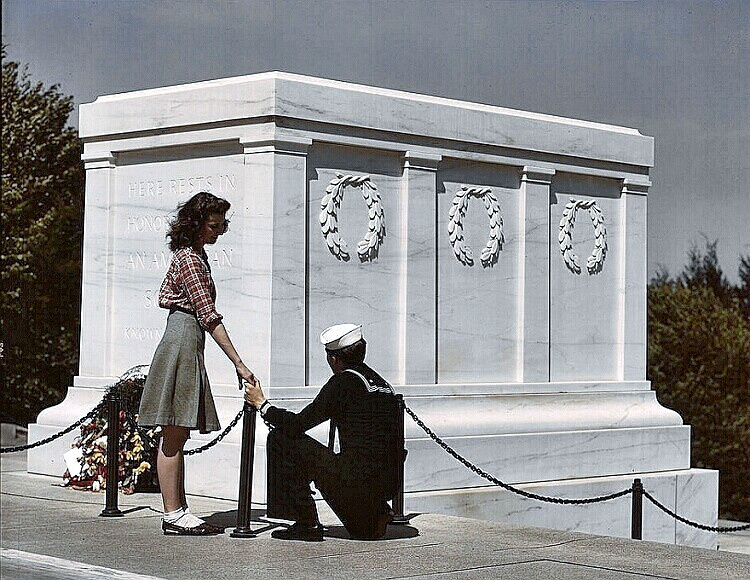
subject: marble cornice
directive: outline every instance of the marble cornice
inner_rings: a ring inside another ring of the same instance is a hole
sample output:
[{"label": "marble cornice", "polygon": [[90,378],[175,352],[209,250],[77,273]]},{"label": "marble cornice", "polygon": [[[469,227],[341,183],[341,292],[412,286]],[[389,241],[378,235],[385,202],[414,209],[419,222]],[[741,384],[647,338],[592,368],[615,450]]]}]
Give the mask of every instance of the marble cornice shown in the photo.
[{"label": "marble cornice", "polygon": [[514,150],[559,155],[645,167],[653,166],[654,139],[634,129],[446,98],[279,72],[258,74],[100,97],[95,102],[80,105],[79,135],[85,140],[130,134],[163,132],[178,128],[187,131],[212,124],[253,123],[262,118],[288,118],[304,123],[319,123],[465,143],[505,147]]},{"label": "marble cornice", "polygon": [[623,179],[622,186],[622,194],[629,194],[647,196],[649,189],[652,184],[649,180],[643,181],[636,181],[631,179]]},{"label": "marble cornice", "polygon": [[413,168],[425,170],[436,171],[439,163],[442,161],[443,156],[441,155],[418,151],[408,150],[403,154],[403,163],[405,168]]},{"label": "marble cornice", "polygon": [[116,167],[116,156],[112,153],[108,151],[101,151],[103,152],[91,153],[85,153],[81,155],[81,158],[84,163],[85,170],[98,169],[112,169]]},{"label": "marble cornice", "polygon": [[313,140],[309,138],[300,136],[277,132],[273,130],[273,127],[264,127],[263,130],[247,135],[244,135],[238,139],[244,150],[245,154],[268,152],[282,153],[292,155],[307,155],[308,148],[312,145]]},{"label": "marble cornice", "polygon": [[615,166],[608,169],[586,165],[571,165],[562,158],[558,161],[542,161],[534,158],[533,152],[528,152],[528,156],[513,157],[505,155],[481,153],[474,151],[453,148],[456,144],[444,143],[427,151],[424,146],[406,141],[389,140],[388,136],[374,137],[360,137],[344,134],[280,127],[271,121],[254,125],[207,128],[197,129],[193,131],[171,132],[142,136],[122,136],[112,139],[91,141],[84,144],[85,155],[92,157],[116,156],[120,153],[178,147],[199,143],[212,144],[236,144],[238,154],[243,151],[241,143],[245,143],[259,153],[262,147],[268,147],[267,152],[272,150],[304,153],[305,146],[314,143],[327,143],[345,146],[394,152],[402,155],[403,165],[431,171],[436,160],[438,164],[448,158],[458,160],[516,167],[522,174],[525,166],[529,171],[526,182],[534,182],[532,178],[538,178],[543,185],[552,173],[560,172],[614,179],[627,183],[634,190],[629,193],[638,193],[637,186],[644,183],[650,184],[646,175],[631,172],[626,168]]},{"label": "marble cornice", "polygon": [[533,183],[547,185],[551,183],[556,171],[553,169],[527,165],[522,168],[522,174],[521,181],[525,183]]}]

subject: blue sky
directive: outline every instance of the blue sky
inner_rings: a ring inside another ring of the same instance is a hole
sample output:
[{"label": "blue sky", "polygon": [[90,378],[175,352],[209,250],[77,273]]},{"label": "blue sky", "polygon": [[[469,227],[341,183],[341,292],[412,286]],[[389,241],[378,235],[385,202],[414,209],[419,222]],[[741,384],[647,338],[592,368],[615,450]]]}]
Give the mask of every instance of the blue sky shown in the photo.
[{"label": "blue sky", "polygon": [[473,0],[213,0],[2,0],[2,37],[11,59],[28,63],[34,79],[57,84],[79,104],[105,94],[274,70],[281,70],[633,127],[656,138],[656,159],[649,202],[649,274],[662,264],[673,273],[681,270],[691,244],[703,245],[703,235],[719,241],[719,260],[730,279],[736,280],[739,253],[750,254],[750,16],[750,1],[607,1],[585,2]]}]

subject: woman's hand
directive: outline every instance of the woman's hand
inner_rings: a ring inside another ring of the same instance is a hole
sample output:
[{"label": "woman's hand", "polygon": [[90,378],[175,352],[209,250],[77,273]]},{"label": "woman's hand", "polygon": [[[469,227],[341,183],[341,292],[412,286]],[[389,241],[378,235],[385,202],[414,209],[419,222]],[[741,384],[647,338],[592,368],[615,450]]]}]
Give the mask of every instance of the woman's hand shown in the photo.
[{"label": "woman's hand", "polygon": [[240,362],[236,367],[236,372],[239,379],[246,382],[256,386],[260,389],[260,382],[254,374],[244,364]]},{"label": "woman's hand", "polygon": [[245,391],[244,398],[247,403],[258,409],[262,406],[266,399],[263,393],[259,382],[253,383],[245,382]]}]

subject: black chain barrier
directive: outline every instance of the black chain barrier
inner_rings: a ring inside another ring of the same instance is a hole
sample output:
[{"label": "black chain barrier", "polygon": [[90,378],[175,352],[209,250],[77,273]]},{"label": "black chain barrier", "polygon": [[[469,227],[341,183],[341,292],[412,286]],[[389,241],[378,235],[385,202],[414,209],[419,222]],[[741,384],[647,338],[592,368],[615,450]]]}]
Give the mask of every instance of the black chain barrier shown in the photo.
[{"label": "black chain barrier", "polygon": [[69,426],[55,434],[34,443],[11,447],[0,448],[0,454],[23,451],[35,448],[46,444],[57,439],[70,432],[81,425],[86,421],[96,418],[100,415],[107,405],[107,401],[108,393],[126,380],[131,379],[141,371],[141,369],[150,365],[136,365],[128,370],[119,377],[117,383],[106,386],[107,392],[102,399],[91,411]]},{"label": "black chain barrier", "polygon": [[[107,393],[102,399],[91,411],[69,426],[55,434],[41,440],[32,443],[17,446],[0,448],[0,454],[18,452],[32,449],[49,443],[72,431],[87,421],[99,417],[105,410],[107,406],[108,395],[111,390],[119,388],[126,381],[146,377],[140,370],[150,365],[136,365],[128,370],[119,377],[117,382],[106,387]],[[184,451],[184,455],[195,455],[203,452],[218,444],[234,428],[242,417],[244,410],[244,406],[225,429],[214,439],[195,449]],[[141,437],[153,447],[157,447],[157,441],[153,439],[147,434],[147,430],[138,425],[136,418],[129,409],[120,407],[125,413],[126,420],[130,423],[131,427],[137,430]]]},{"label": "black chain barrier", "polygon": [[642,494],[658,508],[675,519],[687,525],[706,531],[722,533],[727,533],[741,531],[750,529],[750,524],[746,524],[738,526],[729,527],[713,526],[704,525],[687,519],[674,512],[662,504],[657,500],[648,492],[644,490]]},{"label": "black chain barrier", "polygon": [[[511,492],[527,498],[545,502],[561,504],[588,504],[606,501],[625,496],[633,493],[633,487],[612,494],[589,498],[579,499],[573,499],[544,496],[528,492],[501,481],[473,464],[460,455],[436,434],[408,407],[404,404],[404,409],[421,429],[435,442],[449,454],[477,475]],[[724,533],[736,532],[750,529],[750,524],[731,527],[710,526],[691,521],[667,508],[647,492],[644,489],[641,493],[658,508],[675,519],[687,525],[706,531]]]},{"label": "black chain barrier", "polygon": [[[403,405],[404,410],[425,433],[447,453],[477,475],[506,490],[526,498],[544,502],[567,505],[582,505],[607,501],[633,494],[633,488],[628,488],[618,492],[594,497],[573,499],[547,496],[528,492],[500,480],[473,464],[458,453],[432,430],[407,406]],[[107,393],[97,405],[83,417],[64,429],[46,438],[30,444],[0,448],[0,454],[29,450],[49,443],[65,435],[89,420],[99,417],[107,405],[109,393],[113,390],[119,388],[123,382],[140,374],[140,369],[149,365],[139,365],[126,371],[114,385],[109,385]],[[692,521],[672,511],[656,499],[647,490],[641,490],[640,493],[659,509],[668,515],[686,525],[709,532],[728,533],[741,531],[750,529],[750,524],[729,527],[711,526]],[[223,440],[238,423],[245,413],[246,406],[244,406],[221,433],[214,439],[199,447],[183,452],[187,456],[199,454],[211,448]],[[156,447],[158,443],[147,434],[147,430],[139,426],[136,417],[125,407],[125,418],[151,446]]]},{"label": "black chain barrier", "polygon": [[72,424],[61,431],[46,438],[30,444],[21,445],[17,446],[0,448],[0,454],[5,453],[9,453],[23,451],[35,448],[51,442],[70,432],[81,425],[88,420],[93,419],[98,416],[106,406],[106,395],[91,411]]},{"label": "black chain barrier", "polygon": [[212,447],[222,440],[237,424],[244,414],[244,405],[243,407],[225,429],[214,439],[200,447],[183,452],[184,455],[188,456],[201,453]]},{"label": "black chain barrier", "polygon": [[[244,412],[244,406],[229,424],[216,438],[197,448],[185,451],[183,451],[183,455],[187,456],[199,454],[213,447],[228,435],[228,434],[237,424],[241,418]],[[126,408],[124,410],[126,418],[132,428],[136,429],[141,437],[149,443],[153,447],[158,447],[157,441],[151,438],[148,434],[148,430],[140,426],[132,412]],[[138,365],[125,373],[124,377],[133,378],[133,375],[140,372],[140,369],[149,365]]]},{"label": "black chain barrier", "polygon": [[498,479],[474,465],[459,454],[428,427],[419,418],[408,406],[404,405],[404,409],[426,434],[449,454],[476,474],[485,479],[509,491],[522,496],[540,501],[559,504],[588,504],[607,501],[628,495],[633,491],[630,488],[614,493],[597,497],[578,499],[559,498],[539,495],[517,488]]},{"label": "black chain barrier", "polygon": [[[183,455],[189,456],[201,453],[209,449],[214,446],[227,436],[230,431],[234,428],[242,417],[244,412],[244,406],[228,425],[216,438],[197,448],[185,451],[183,451]],[[133,414],[129,411],[125,409],[125,416],[131,427],[137,430],[142,439],[146,440],[151,447],[158,447],[157,440],[151,438],[148,434],[148,430],[138,425],[137,420]]]}]

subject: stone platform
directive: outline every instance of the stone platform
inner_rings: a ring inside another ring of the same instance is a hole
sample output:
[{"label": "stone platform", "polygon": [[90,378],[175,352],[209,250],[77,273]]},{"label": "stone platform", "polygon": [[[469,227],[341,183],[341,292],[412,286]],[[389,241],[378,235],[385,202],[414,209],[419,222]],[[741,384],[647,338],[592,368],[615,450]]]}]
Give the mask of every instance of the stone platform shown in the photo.
[{"label": "stone platform", "polygon": [[[691,520],[715,526],[719,514],[712,498],[718,496],[718,472],[689,467],[690,430],[677,415],[659,406],[647,383],[632,382],[629,391],[610,390],[623,388],[622,383],[568,384],[569,393],[555,392],[555,385],[544,385],[551,391],[528,397],[518,394],[519,385],[461,385],[434,395],[435,387],[404,387],[406,404],[450,446],[481,469],[526,491],[553,497],[582,498],[604,495],[629,488],[636,477],[642,480],[646,489],[665,505]],[[622,537],[630,536],[630,499],[626,498],[588,506],[561,506],[529,500],[500,490],[458,463],[434,442],[407,415],[405,427],[409,457],[405,468],[406,510],[464,516],[506,523],[548,527]],[[232,500],[238,496],[238,474],[242,432],[238,426],[208,453],[191,456],[186,463],[188,493]],[[653,508],[644,521],[644,539],[715,549],[718,535],[685,526]],[[68,449],[75,432],[46,446],[43,453],[30,453],[29,472],[59,474],[65,470],[62,454]],[[262,506],[265,501],[265,426],[259,421],[256,436],[253,497]],[[281,388],[273,390],[274,403],[298,410],[310,401],[314,388]],[[236,397],[216,398],[223,425],[228,423],[241,406]],[[92,408],[102,393],[97,389],[71,389],[77,400],[88,400]],[[30,434],[37,441],[57,429],[32,424]],[[216,435],[193,435],[186,448],[196,448]],[[324,443],[328,432],[327,422],[310,433]],[[555,409],[562,405],[567,413],[557,416]],[[622,407],[630,410],[626,418],[619,414]],[[69,414],[69,423],[74,421],[75,408]],[[613,415],[608,416],[602,411],[608,407]],[[472,416],[470,424],[461,418]]]},{"label": "stone platform", "polygon": [[[408,527],[390,527],[385,540],[373,542],[351,540],[329,511],[320,512],[328,530],[323,543],[280,542],[269,537],[276,523],[262,519],[262,511],[254,511],[253,528],[259,532],[256,539],[238,540],[227,535],[210,538],[162,537],[159,526],[160,497],[154,494],[119,495],[119,506],[126,514],[124,518],[107,519],[97,516],[104,506],[104,493],[78,492],[59,487],[60,479],[28,474],[23,452],[0,457],[0,567],[4,580],[81,579],[105,578],[143,580],[147,578],[204,579],[208,577],[235,579],[342,578],[382,579],[413,578],[489,578],[605,580],[629,578],[724,579],[750,577],[750,556],[739,554],[502,523],[431,514],[412,515]],[[191,510],[219,525],[235,526],[236,502],[191,495]],[[719,543],[732,542],[736,551],[750,551],[748,537],[723,536]],[[568,517],[574,519],[577,512],[568,512]]]}]

